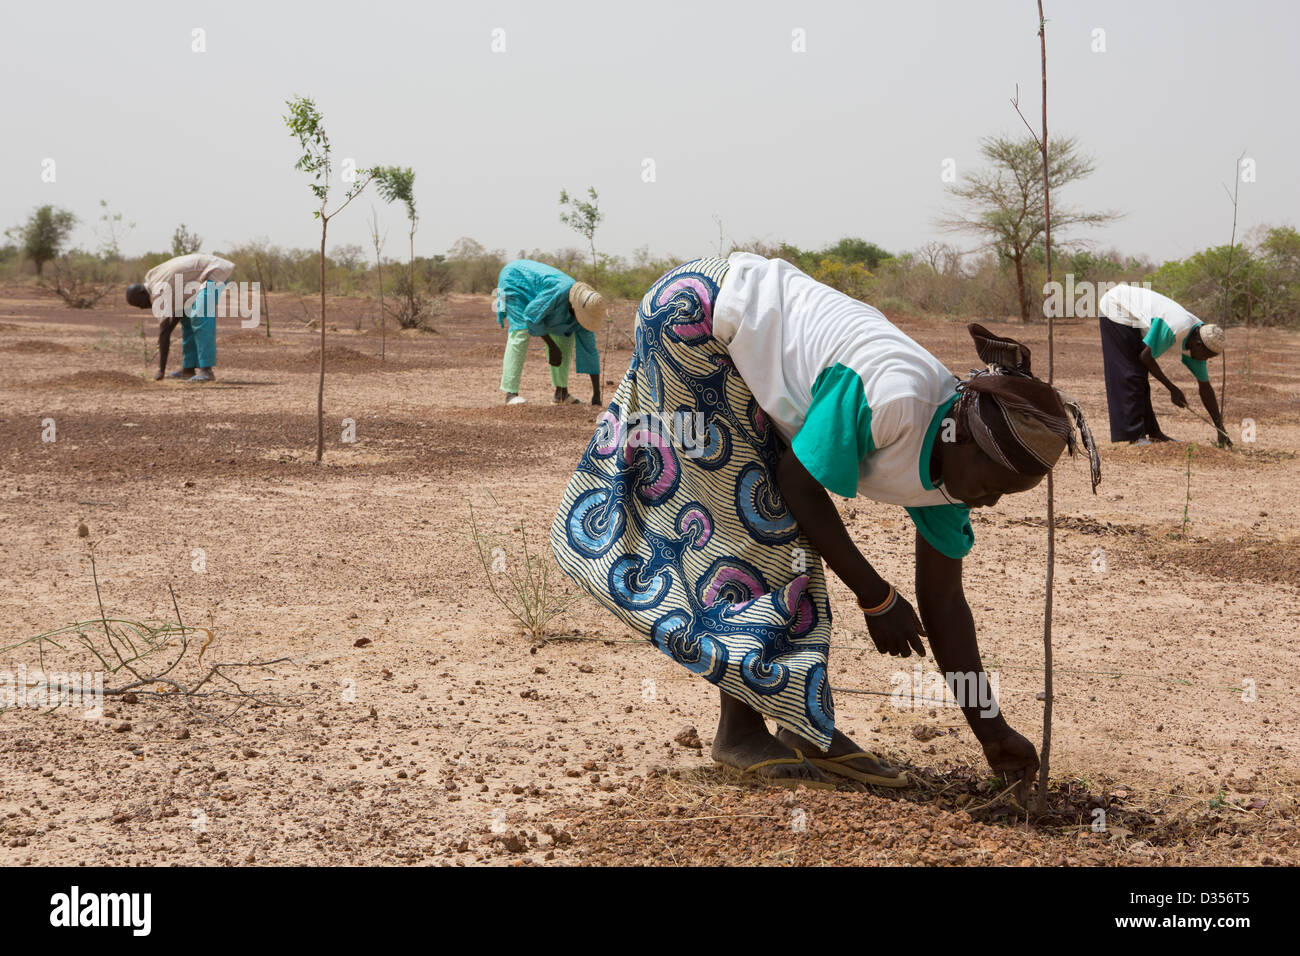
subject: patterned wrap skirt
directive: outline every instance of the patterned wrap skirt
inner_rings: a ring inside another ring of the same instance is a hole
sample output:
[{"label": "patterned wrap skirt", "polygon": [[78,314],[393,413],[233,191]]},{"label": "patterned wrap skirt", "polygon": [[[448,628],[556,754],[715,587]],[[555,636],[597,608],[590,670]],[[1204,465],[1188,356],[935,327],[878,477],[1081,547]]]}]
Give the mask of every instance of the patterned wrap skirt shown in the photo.
[{"label": "patterned wrap skirt", "polygon": [[826,749],[833,735],[834,715],[827,671],[831,615],[821,560],[781,498],[774,473],[783,446],[722,344],[712,336],[712,310],[728,261],[708,258],[688,262],[661,277],[639,303],[632,362],[578,464],[551,528],[551,542],[558,565],[623,623],[679,663],[787,729]]}]

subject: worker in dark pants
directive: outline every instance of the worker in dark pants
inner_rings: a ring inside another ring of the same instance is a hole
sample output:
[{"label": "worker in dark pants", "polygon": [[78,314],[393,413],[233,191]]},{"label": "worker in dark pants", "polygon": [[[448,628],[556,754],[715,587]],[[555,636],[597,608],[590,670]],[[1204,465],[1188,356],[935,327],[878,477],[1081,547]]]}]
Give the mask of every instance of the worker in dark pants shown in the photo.
[{"label": "worker in dark pants", "polygon": [[1169,298],[1139,286],[1119,285],[1108,291],[1099,301],[1099,320],[1111,437],[1112,442],[1144,443],[1173,441],[1159,426],[1151,401],[1150,376],[1165,386],[1175,407],[1188,407],[1184,393],[1163,373],[1156,359],[1176,345],[1182,362],[1198,382],[1199,396],[1216,429],[1219,445],[1232,445],[1223,427],[1217,400],[1210,382],[1206,360],[1223,351],[1225,334],[1219,326],[1206,324]]}]

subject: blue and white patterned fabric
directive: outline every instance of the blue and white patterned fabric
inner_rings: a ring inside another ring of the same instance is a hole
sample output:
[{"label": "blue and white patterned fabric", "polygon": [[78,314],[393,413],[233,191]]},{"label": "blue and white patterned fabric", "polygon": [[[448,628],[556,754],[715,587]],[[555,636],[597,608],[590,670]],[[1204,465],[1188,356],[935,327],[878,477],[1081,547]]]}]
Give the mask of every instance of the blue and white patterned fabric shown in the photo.
[{"label": "blue and white patterned fabric", "polygon": [[551,530],[552,547],[560,567],[622,621],[670,657],[789,730],[826,748],[833,734],[834,716],[827,671],[831,616],[821,560],[782,501],[774,475],[780,447],[767,418],[712,331],[712,306],[729,263],[724,259],[698,259],[674,269],[658,280],[639,304],[633,360],[569,484]]}]

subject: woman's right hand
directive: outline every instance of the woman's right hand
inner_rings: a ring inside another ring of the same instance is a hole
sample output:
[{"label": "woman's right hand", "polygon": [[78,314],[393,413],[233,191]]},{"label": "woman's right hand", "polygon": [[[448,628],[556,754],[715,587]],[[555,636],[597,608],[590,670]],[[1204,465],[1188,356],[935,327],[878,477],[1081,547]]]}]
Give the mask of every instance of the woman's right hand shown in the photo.
[{"label": "woman's right hand", "polygon": [[1017,784],[1017,798],[1023,803],[1027,800],[1029,787],[1039,768],[1039,757],[1033,744],[1020,734],[1009,727],[1004,727],[999,733],[981,742],[982,748],[991,768],[1002,776],[1005,786]]},{"label": "woman's right hand", "polygon": [[875,615],[864,614],[868,631],[879,653],[906,658],[914,651],[921,656],[925,656],[925,650],[921,638],[925,633],[924,627],[912,606],[901,594],[897,594],[892,607],[886,612]]},{"label": "woman's right hand", "polygon": [[1181,389],[1176,386],[1170,386],[1170,397],[1173,404],[1177,407],[1182,408],[1186,408],[1188,404],[1185,396]]}]

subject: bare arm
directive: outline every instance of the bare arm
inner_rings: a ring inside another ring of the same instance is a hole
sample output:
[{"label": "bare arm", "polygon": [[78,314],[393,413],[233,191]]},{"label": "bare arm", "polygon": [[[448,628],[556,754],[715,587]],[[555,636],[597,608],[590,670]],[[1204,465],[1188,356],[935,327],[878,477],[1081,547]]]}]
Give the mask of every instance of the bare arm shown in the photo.
[{"label": "bare arm", "polygon": [[781,495],[809,541],[831,568],[853,591],[861,608],[874,608],[891,601],[880,613],[864,614],[864,619],[873,642],[880,653],[907,658],[913,653],[924,656],[923,627],[912,606],[877,573],[853,542],[826,490],[808,471],[789,448],[785,446],[777,470],[777,480]]},{"label": "bare arm", "polygon": [[558,367],[561,363],[562,356],[558,345],[551,337],[549,333],[542,336],[542,337],[548,348],[548,364],[553,367]]},{"label": "bare arm", "polygon": [[159,368],[155,379],[160,381],[164,376],[169,352],[170,340],[175,327],[180,321],[176,318],[168,318],[161,321],[159,325],[159,336],[158,340]]},{"label": "bare arm", "polygon": [[1163,372],[1153,356],[1149,346],[1144,346],[1139,358],[1141,362],[1151,375],[1169,390],[1172,403],[1179,407],[1186,407],[1187,403],[1183,393]]},{"label": "bare arm", "polygon": [[782,496],[801,529],[837,576],[852,589],[860,603],[869,607],[880,604],[888,595],[889,586],[874,569],[853,542],[826,490],[806,469],[793,452],[786,446],[778,465],[777,478]]},{"label": "bare arm", "polygon": [[916,586],[919,609],[938,665],[992,768],[1002,773],[1007,782],[1021,782],[1021,798],[1038,769],[1038,756],[1032,744],[1009,726],[1001,712],[981,660],[973,618],[962,586],[962,560],[946,557],[931,546],[918,532],[916,536]]},{"label": "bare arm", "polygon": [[1209,414],[1218,432],[1218,444],[1232,444],[1224,429],[1216,395],[1210,381],[1198,381],[1198,390],[1201,401],[1206,410]]},{"label": "bare arm", "polygon": [[[916,591],[919,610],[936,660],[954,694],[958,693],[954,683],[954,675],[974,675],[991,700],[991,688],[981,661],[973,617],[964,594],[962,579],[962,560],[949,558],[934,549],[918,532],[916,536]],[[981,707],[979,700],[960,700],[962,711],[976,736],[981,741],[1009,728],[994,702],[992,714],[988,714],[989,707]]]}]

